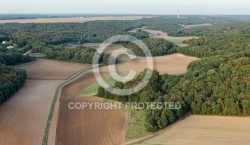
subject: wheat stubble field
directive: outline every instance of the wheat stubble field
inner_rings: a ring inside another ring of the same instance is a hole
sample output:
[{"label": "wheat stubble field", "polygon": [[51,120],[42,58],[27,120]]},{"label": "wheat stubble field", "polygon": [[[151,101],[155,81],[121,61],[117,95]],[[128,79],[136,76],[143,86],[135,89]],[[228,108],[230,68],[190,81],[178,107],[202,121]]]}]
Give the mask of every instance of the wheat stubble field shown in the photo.
[{"label": "wheat stubble field", "polygon": [[[176,54],[167,55],[165,56],[153,57],[153,59],[154,69],[160,72],[160,74],[164,74],[166,73],[176,75],[182,74],[186,72],[187,70],[187,66],[193,61],[198,60],[197,58],[193,57],[191,57],[176,53]],[[139,73],[145,69],[146,67],[147,69],[147,60],[143,57],[137,57],[137,58],[126,62],[121,64],[116,65],[116,70],[119,72],[128,72],[129,70],[133,70]],[[103,67],[100,69],[103,73],[107,73],[108,71],[108,67]]]},{"label": "wheat stubble field", "polygon": [[159,135],[143,142],[139,144],[142,145],[181,145],[185,144],[192,145],[245,145],[249,144],[250,138],[250,117],[234,117],[212,116],[206,116],[192,115],[172,125],[166,129]]}]

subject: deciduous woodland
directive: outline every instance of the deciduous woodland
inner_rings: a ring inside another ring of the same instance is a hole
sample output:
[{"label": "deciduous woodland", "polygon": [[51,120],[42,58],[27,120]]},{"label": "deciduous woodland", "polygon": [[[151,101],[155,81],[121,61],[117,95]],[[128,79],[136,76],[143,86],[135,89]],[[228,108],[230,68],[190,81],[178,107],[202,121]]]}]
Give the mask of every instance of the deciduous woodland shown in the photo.
[{"label": "deciduous woodland", "polygon": [[8,99],[17,91],[22,87],[25,82],[26,77],[26,71],[21,69],[15,69],[12,67],[6,65],[13,65],[17,64],[31,61],[31,57],[27,56],[25,56],[15,51],[10,51],[4,48],[0,48],[0,92],[0,104]]},{"label": "deciduous woodland", "polygon": [[0,87],[0,104],[9,99],[18,89],[22,87],[25,82],[26,76],[27,78],[25,70],[17,69],[15,69],[11,67],[8,67],[3,65],[1,66],[0,67],[0,82],[1,86]]},{"label": "deciduous woodland", "polygon": [[[113,95],[101,88],[99,88],[98,95],[109,99],[111,99],[122,102],[165,102],[174,101],[181,102],[182,106],[182,110],[173,110],[173,111],[165,109],[159,110],[152,110],[144,109],[147,113],[146,121],[145,125],[148,131],[156,131],[162,129],[181,117],[188,112],[191,112],[195,114],[210,115],[241,116],[250,116],[250,82],[250,63],[249,38],[249,24],[244,27],[233,31],[220,33],[202,37],[198,39],[194,39],[185,41],[189,46],[185,48],[178,48],[177,52],[187,55],[199,57],[203,58],[191,63],[188,67],[187,73],[178,76],[170,75],[160,75],[155,70],[149,84],[148,84],[146,88],[135,94],[126,97],[122,96]],[[137,79],[133,81],[124,84],[117,82],[114,87],[119,88],[129,88],[136,85],[141,79],[145,75],[145,71],[138,75]]]},{"label": "deciduous woodland", "polygon": [[[176,18],[172,16],[158,16],[160,17],[146,18],[138,20],[128,20],[120,21],[116,20],[104,21],[93,21],[82,23],[29,23],[25,24],[13,23],[0,24],[0,103],[4,102],[12,96],[24,84],[26,77],[26,71],[21,69],[16,69],[11,66],[31,61],[36,59],[30,56],[28,52],[43,54],[48,59],[53,59],[81,63],[92,64],[96,49],[89,46],[84,46],[83,43],[100,43],[112,36],[125,34],[134,36],[141,40],[147,45],[153,56],[162,56],[175,53],[180,53],[189,56],[197,57],[198,59],[189,64],[186,73],[178,75],[162,74],[155,70],[149,70],[153,72],[152,77],[146,87],[140,91],[132,95],[122,96],[112,94],[100,87],[98,90],[97,96],[113,100],[124,103],[129,102],[138,102],[142,103],[147,102],[180,102],[182,108],[178,110],[160,109],[146,109],[141,110],[146,114],[144,127],[149,132],[155,132],[165,128],[190,112],[194,114],[203,115],[246,116],[250,116],[250,27],[250,23],[243,20],[232,17],[217,17],[207,16],[206,18],[197,16],[190,16],[186,18]],[[65,87],[72,90],[64,94],[66,99],[61,99],[63,106],[67,111],[59,110],[59,119],[65,117],[74,123],[78,110],[75,118],[71,116],[70,111],[66,107],[68,102],[62,102],[76,99],[72,97],[77,95],[77,91],[81,91],[81,86],[86,87],[95,81],[92,73],[87,71],[88,76],[83,75],[80,77],[88,81],[88,84],[79,80],[74,80],[77,84],[72,83]],[[80,130],[81,134],[71,128],[65,128],[65,125],[72,126],[65,120],[59,126],[57,131],[63,128],[70,132],[60,132],[58,141],[58,145],[65,140],[69,142],[74,141],[78,144],[78,140],[82,139],[82,134],[86,139],[86,144],[90,140],[98,142],[92,133],[84,136],[85,130]],[[149,33],[141,29],[143,26],[148,29],[164,31],[170,36],[196,36],[200,38],[182,41],[186,47],[180,47],[169,41],[161,38],[151,38]],[[139,73],[135,79],[126,83],[116,82],[113,87],[122,89],[137,85],[145,75],[145,71]],[[116,42],[130,49],[138,56],[144,56],[141,50],[132,43],[125,42]],[[86,127],[85,120],[77,120],[78,124],[74,124],[74,129],[80,129]],[[100,63],[108,64],[110,54],[101,54]],[[49,76],[46,74],[52,74],[54,66],[50,66],[52,69],[44,74],[42,74],[42,78],[56,79],[56,76]],[[185,25],[201,25],[189,28],[182,27]],[[119,143],[125,140],[125,134],[119,139]],[[56,73],[60,72],[62,64],[57,62],[60,68]],[[36,69],[43,70],[43,68],[35,68],[34,72],[39,73]],[[118,131],[110,128],[115,135]],[[80,70],[77,65],[74,73]],[[71,73],[67,74],[67,78],[74,74]],[[83,119],[86,112],[81,112]],[[208,26],[204,26],[201,24],[212,24]],[[114,120],[110,120],[110,127]],[[131,32],[132,29],[136,29],[136,32]],[[77,47],[69,47],[69,45],[74,45]],[[120,112],[115,112],[118,117]],[[108,126],[101,123],[100,126]],[[166,65],[162,60],[161,64]],[[101,115],[102,110],[98,110]],[[100,115],[96,114],[92,117],[96,119],[95,115]],[[72,63],[68,63],[68,68],[71,64]],[[100,137],[103,134],[99,132]],[[32,67],[36,66],[35,62]]]}]

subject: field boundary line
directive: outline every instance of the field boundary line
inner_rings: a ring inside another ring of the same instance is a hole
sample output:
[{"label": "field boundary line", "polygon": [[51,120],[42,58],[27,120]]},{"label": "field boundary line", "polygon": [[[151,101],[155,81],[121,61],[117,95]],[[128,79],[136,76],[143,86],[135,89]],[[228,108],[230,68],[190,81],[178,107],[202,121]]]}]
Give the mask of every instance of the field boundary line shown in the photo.
[{"label": "field boundary line", "polygon": [[122,145],[133,145],[140,144],[156,136],[161,134],[162,133],[166,131],[177,123],[183,120],[192,115],[191,113],[188,113],[181,118],[177,120],[173,123],[164,129],[149,135],[145,136],[141,138],[136,139],[129,141],[123,143]]},{"label": "field boundary line", "polygon": [[87,68],[86,68],[77,72],[71,76],[64,82],[60,85],[58,86],[54,95],[48,118],[46,126],[44,133],[42,144],[43,145],[48,145],[48,139],[49,133],[51,122],[52,121],[55,107],[56,104],[59,96],[61,93],[62,88],[68,84],[74,81],[79,78],[83,75],[88,71],[92,69],[93,69],[93,67],[89,67]]}]

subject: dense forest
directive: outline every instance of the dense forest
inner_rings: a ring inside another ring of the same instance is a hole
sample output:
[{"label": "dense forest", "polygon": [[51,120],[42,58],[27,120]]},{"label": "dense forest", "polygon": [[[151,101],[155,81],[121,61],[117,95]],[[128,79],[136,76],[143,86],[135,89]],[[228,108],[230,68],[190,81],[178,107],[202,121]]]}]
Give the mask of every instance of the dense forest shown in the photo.
[{"label": "dense forest", "polygon": [[[143,39],[143,41],[150,51],[153,57],[154,56],[162,56],[164,55],[176,53],[176,50],[178,46],[174,45],[173,43],[166,40],[162,38],[161,39],[155,38],[146,38],[148,39]],[[145,55],[142,49],[137,46],[133,43],[129,42],[131,43],[123,43],[123,45],[126,49],[127,48],[138,56],[145,56]]]},{"label": "dense forest", "polygon": [[13,65],[23,63],[28,62],[32,60],[30,56],[27,55],[25,56],[21,54],[16,52],[12,52],[6,53],[0,52],[0,64],[11,65]]},{"label": "dense forest", "polygon": [[17,69],[12,68],[14,67],[9,67],[1,64],[0,69],[0,104],[9,99],[18,89],[22,87],[24,83],[27,76],[25,70]]},{"label": "dense forest", "polygon": [[250,24],[247,25],[249,26],[240,29],[224,33],[210,35],[208,36],[201,37],[198,39],[193,39],[184,41],[184,43],[190,44],[189,45],[189,47],[184,48],[180,48],[176,51],[178,52],[186,55],[200,57],[205,57],[219,55],[225,55],[242,51],[249,50],[250,48]]},{"label": "dense forest", "polygon": [[[145,126],[147,130],[153,132],[164,128],[178,119],[188,112],[188,108],[184,101],[183,102],[183,98],[174,96],[169,97],[165,97],[164,94],[167,90],[168,88],[163,86],[165,86],[165,80],[167,76],[167,75],[161,76],[158,72],[154,70],[151,78],[147,86],[137,93],[127,96],[122,96],[114,95],[108,92],[101,87],[98,90],[98,96],[103,97],[107,99],[110,99],[124,103],[129,102],[145,103],[148,102],[162,102],[162,103],[166,102],[170,102],[177,101],[181,102],[182,107],[180,110],[160,109],[157,110],[145,109],[147,112],[146,122]],[[137,83],[141,81],[141,78],[145,76],[146,70],[145,70],[139,74],[135,79],[130,82],[125,83],[117,82],[115,83],[114,87],[117,88],[123,89],[124,88],[131,88],[129,87],[139,84]],[[173,85],[178,82],[178,79],[174,80],[171,80],[174,82],[169,83],[169,85]]]},{"label": "dense forest", "polygon": [[[65,61],[69,61],[73,62],[82,63],[92,64],[93,62],[93,58],[96,52],[96,50],[92,48],[86,47],[69,48],[57,47],[50,47],[52,48],[47,48],[44,52],[45,55],[46,53],[47,58],[51,59],[55,59]],[[111,54],[100,54],[100,58],[99,63],[105,64],[109,64],[109,59],[113,58],[109,55]],[[117,61],[114,57],[112,63],[118,63],[118,59]]]},{"label": "dense forest", "polygon": [[[147,113],[145,126],[147,130],[153,132],[164,128],[178,119],[188,112],[192,112],[193,114],[208,115],[239,116],[250,116],[250,60],[250,27],[250,23],[238,23],[237,28],[226,31],[222,31],[195,39],[184,41],[190,46],[183,48],[176,48],[177,52],[187,55],[199,57],[202,59],[192,62],[188,67],[188,71],[184,74],[178,76],[165,74],[166,75],[161,75],[155,70],[148,85],[144,89],[139,92],[129,96],[119,96],[111,94],[100,87],[98,91],[98,96],[122,102],[169,102],[173,101],[181,103],[182,107],[180,110],[162,109],[144,109]],[[145,73],[145,71],[138,75],[136,79],[126,83],[117,82],[114,87],[122,89],[137,85],[140,80]],[[233,22],[230,26],[234,26]]]},{"label": "dense forest", "polygon": [[210,26],[200,26],[189,28],[179,28],[178,32],[173,34],[172,33],[168,33],[169,35],[178,36],[207,36],[211,35],[218,34],[226,32],[235,30],[249,26],[249,23],[241,23],[237,22],[235,23],[224,23],[214,24]]},{"label": "dense forest", "polygon": [[31,61],[33,59],[28,55],[24,55],[14,49],[8,50],[5,45],[0,45],[0,104],[10,98],[18,89],[22,87],[25,81],[26,77],[26,71],[21,69],[15,69],[12,67],[10,67],[10,65],[14,65]]},{"label": "dense forest", "polygon": [[[84,43],[86,42],[99,43],[112,36],[120,34],[128,34],[128,31],[135,28],[139,28],[145,26],[152,29],[161,30],[170,34],[171,35],[179,35],[179,31],[183,30],[182,24],[201,24],[206,23],[217,24],[228,23],[232,21],[232,20],[228,18],[224,18],[208,17],[206,19],[198,17],[191,17],[180,19],[173,17],[161,17],[145,18],[140,20],[126,21],[115,21],[117,20],[110,21],[94,21],[83,23],[58,23],[38,24],[34,23],[26,24],[13,23],[1,24],[0,31],[1,37],[6,37],[14,42],[13,43],[20,47],[22,47],[28,44],[32,45],[32,49],[37,50],[41,47],[51,44],[55,45],[65,43]],[[139,38],[143,38],[148,37],[143,33],[139,33],[135,35]],[[133,33],[129,33],[129,34],[134,35]]]},{"label": "dense forest", "polygon": [[[127,32],[135,28],[139,28],[146,26],[151,29],[160,30],[166,32],[170,35],[177,36],[187,36],[192,35],[199,36],[208,35],[212,33],[221,34],[227,31],[231,31],[245,26],[247,24],[243,22],[236,22],[233,18],[213,17],[208,16],[204,17],[198,16],[190,16],[183,18],[176,18],[176,16],[158,16],[160,17],[145,18],[138,20],[131,20],[120,21],[116,20],[106,21],[92,21],[84,23],[31,23],[27,24],[13,23],[0,24],[0,41],[8,41],[9,44],[15,47],[18,52],[24,53],[32,49],[33,53],[39,52],[45,54],[47,58],[86,63],[90,63],[92,54],[86,58],[79,58],[79,56],[75,55],[76,52],[81,54],[85,51],[89,53],[89,50],[82,50],[84,51],[69,49],[62,44],[69,43],[77,44],[88,43],[100,43],[112,36],[122,34],[135,36],[139,39],[145,39],[147,44],[150,45],[149,40],[149,34],[143,30],[139,30],[135,33]],[[167,45],[172,45],[171,43],[163,42],[163,40],[153,40],[152,42],[159,46],[161,50],[156,49],[156,47],[152,46],[152,51],[153,55],[159,55],[170,54],[176,52],[175,46],[165,49],[163,45],[159,45],[159,43],[163,43]],[[213,26],[191,28],[187,29],[182,27],[182,25],[204,24],[205,23],[209,23]],[[138,52],[139,56],[140,52]]]},{"label": "dense forest", "polygon": [[[119,96],[111,94],[100,87],[98,91],[98,96],[122,102],[166,102],[180,102],[183,107],[179,110],[163,109],[159,110],[149,109],[145,109],[147,113],[145,128],[149,131],[156,131],[164,128],[187,113],[188,112],[192,112],[193,114],[212,115],[241,116],[249,116],[250,114],[250,70],[250,51],[246,52],[243,52],[226,56],[216,56],[199,60],[194,62],[189,65],[187,73],[179,76],[169,75],[161,75],[156,71],[154,71],[149,83],[144,89],[139,92],[129,96]],[[138,83],[145,74],[145,71],[140,73],[137,78],[130,82],[125,83],[117,82],[114,87],[117,88],[129,88],[138,84]]]}]

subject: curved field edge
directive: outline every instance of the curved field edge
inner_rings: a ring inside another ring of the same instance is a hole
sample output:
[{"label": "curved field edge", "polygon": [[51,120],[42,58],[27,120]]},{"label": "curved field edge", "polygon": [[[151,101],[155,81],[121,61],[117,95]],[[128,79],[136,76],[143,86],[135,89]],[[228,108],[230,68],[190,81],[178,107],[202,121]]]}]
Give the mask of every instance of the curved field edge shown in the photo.
[{"label": "curved field edge", "polygon": [[49,132],[51,124],[51,122],[53,118],[55,106],[57,102],[59,96],[63,87],[68,84],[72,82],[80,77],[87,72],[87,71],[92,69],[92,67],[88,67],[88,68],[83,69],[69,77],[67,80],[57,87],[55,94],[53,98],[52,104],[50,110],[50,111],[47,122],[45,130],[43,139],[42,144],[43,145],[48,145],[48,140]]},{"label": "curved field edge", "polygon": [[[98,89],[100,86],[101,85],[97,82],[92,83],[90,86],[89,86],[80,91],[77,96],[80,98],[81,97],[87,97],[94,96],[98,93]],[[104,76],[104,80],[108,85],[113,86],[114,86],[117,80],[116,80],[109,74],[108,74]],[[122,72],[118,72],[117,74],[114,74],[115,77],[121,76],[125,77],[124,76],[128,74],[128,72],[126,71]],[[122,81],[124,80],[120,80],[118,81]],[[119,77],[118,79],[120,79]]]},{"label": "curved field edge", "polygon": [[177,123],[192,115],[191,113],[187,113],[187,114],[183,116],[183,117],[179,119],[175,122],[164,129],[154,133],[152,133],[148,135],[144,136],[140,138],[135,139],[124,142],[122,145],[135,145],[140,144],[148,140],[150,140],[150,139],[155,137],[163,133]]}]

